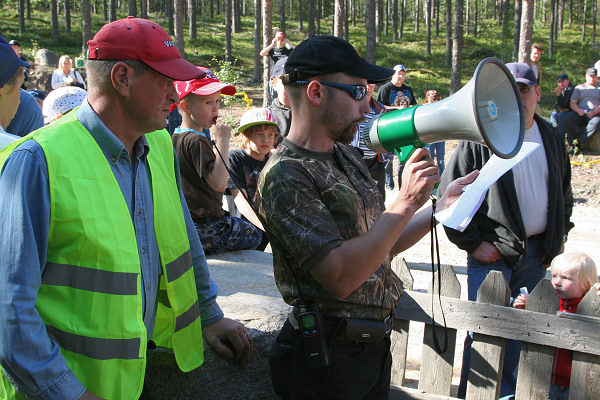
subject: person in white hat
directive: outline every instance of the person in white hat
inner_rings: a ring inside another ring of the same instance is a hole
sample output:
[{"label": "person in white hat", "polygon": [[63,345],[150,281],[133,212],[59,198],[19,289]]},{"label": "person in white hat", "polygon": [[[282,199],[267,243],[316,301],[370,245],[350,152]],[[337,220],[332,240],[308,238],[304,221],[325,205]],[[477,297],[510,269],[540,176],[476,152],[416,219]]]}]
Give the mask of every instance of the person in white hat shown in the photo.
[{"label": "person in white hat", "polygon": [[70,86],[67,86],[51,91],[43,102],[42,111],[44,118],[44,123],[48,124],[58,119],[73,109],[81,105],[84,100],[87,96],[87,92],[79,87]]},{"label": "person in white hat", "polygon": [[[252,207],[254,196],[256,192],[259,174],[268,160],[270,154],[279,138],[279,129],[271,112],[268,108],[252,108],[243,114],[236,135],[242,134],[242,148],[231,152],[229,157],[230,167],[230,179],[228,187],[236,207],[245,218],[264,232],[264,229]],[[257,250],[264,250],[268,242],[265,232],[263,234],[263,239]]]}]

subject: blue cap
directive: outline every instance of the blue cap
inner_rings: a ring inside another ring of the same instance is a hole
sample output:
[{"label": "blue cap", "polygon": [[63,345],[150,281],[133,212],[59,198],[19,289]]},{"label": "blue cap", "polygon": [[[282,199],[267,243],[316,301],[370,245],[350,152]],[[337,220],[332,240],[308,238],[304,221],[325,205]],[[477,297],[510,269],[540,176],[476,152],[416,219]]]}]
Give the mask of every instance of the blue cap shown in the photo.
[{"label": "blue cap", "polygon": [[30,89],[28,90],[27,90],[36,100],[40,101],[44,101],[45,97],[46,99],[46,94],[44,91],[37,89]]},{"label": "blue cap", "polygon": [[396,71],[405,71],[406,73],[406,69],[405,66],[401,64],[398,64],[393,67],[393,69]]},{"label": "blue cap", "polygon": [[533,71],[528,64],[524,63],[507,63],[506,66],[511,72],[514,77],[516,82],[519,83],[525,84],[529,86],[533,86],[537,83],[537,79]]},{"label": "blue cap", "polygon": [[19,58],[14,51],[9,43],[0,35],[0,87],[4,86],[4,84],[10,80],[13,76],[19,67],[25,67],[27,68],[31,66],[25,61]]}]

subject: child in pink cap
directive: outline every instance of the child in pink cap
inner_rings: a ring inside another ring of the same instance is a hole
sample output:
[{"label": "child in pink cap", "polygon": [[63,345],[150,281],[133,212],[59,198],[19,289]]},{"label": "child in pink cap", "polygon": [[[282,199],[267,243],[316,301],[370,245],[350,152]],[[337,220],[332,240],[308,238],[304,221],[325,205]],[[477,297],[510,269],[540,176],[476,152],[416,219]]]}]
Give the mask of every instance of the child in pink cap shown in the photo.
[{"label": "child in pink cap", "polygon": [[[175,81],[175,87],[180,101],[177,107],[182,117],[182,125],[175,129],[172,139],[179,163],[182,189],[205,253],[212,254],[227,251],[246,249],[255,249],[261,242],[262,232],[248,221],[226,215],[222,207],[223,196],[229,177],[227,169],[229,162],[229,144],[232,127],[218,120],[221,94],[232,95],[237,91],[232,85],[221,83],[211,70],[201,67],[197,67],[207,74],[203,78],[186,81]],[[215,142],[211,141],[208,131],[211,127]],[[212,144],[216,148],[218,155],[213,151]]]}]

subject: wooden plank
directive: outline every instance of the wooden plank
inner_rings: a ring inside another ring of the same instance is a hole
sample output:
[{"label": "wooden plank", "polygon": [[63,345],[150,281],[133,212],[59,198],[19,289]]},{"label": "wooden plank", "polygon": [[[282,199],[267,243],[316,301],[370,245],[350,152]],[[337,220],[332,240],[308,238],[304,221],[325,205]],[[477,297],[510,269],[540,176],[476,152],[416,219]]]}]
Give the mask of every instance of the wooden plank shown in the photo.
[{"label": "wooden plank", "polygon": [[[600,320],[590,317],[576,323],[568,318],[561,318],[551,315],[489,304],[476,303],[442,296],[442,307],[445,313],[447,326],[454,329],[466,330],[511,339],[535,343],[593,354],[600,355]],[[431,300],[428,294],[406,290],[396,306],[396,319],[404,319],[431,324]],[[436,302],[434,306],[435,315],[440,315],[440,305]],[[565,332],[570,333],[565,341]]]},{"label": "wooden plank", "polygon": [[[504,355],[504,350],[506,339],[474,333],[471,353],[470,368],[467,383],[466,397],[468,400],[489,399],[497,399],[500,391],[500,383],[502,371]],[[483,282],[478,291],[477,302],[482,303],[488,303],[504,306],[509,305],[510,291],[501,272],[497,271],[491,271]]]},{"label": "wooden plank", "polygon": [[[580,352],[574,352],[573,356],[569,396],[569,400],[593,400],[600,399],[600,355],[587,354]],[[578,313],[587,316],[596,317],[600,317],[600,298],[597,293],[597,289],[593,286],[580,303],[578,307]]]},{"label": "wooden plank", "polygon": [[[421,368],[418,388],[428,393],[450,396],[451,390],[453,367],[456,343],[456,329],[446,329],[440,326],[436,326],[434,331],[434,325],[426,325],[424,329],[424,335],[421,362]],[[447,297],[460,298],[461,290],[461,286],[452,267],[448,265],[441,265],[441,293]],[[432,302],[438,302],[438,274],[436,273],[433,281],[429,289],[429,293],[433,293]],[[444,338],[447,337],[447,348],[445,352],[440,355],[436,350],[433,336],[435,332],[440,346],[444,347]],[[442,324],[445,316],[441,314],[435,314],[437,323]]]},{"label": "wooden plank", "polygon": [[[410,320],[402,320],[394,319],[394,330],[391,335],[391,348],[392,358],[391,383],[394,385],[403,386],[406,370],[406,363],[409,334]],[[392,261],[391,266],[392,270],[402,281],[404,290],[413,290],[414,280],[405,260],[397,255]]]},{"label": "wooden plank", "polygon": [[[543,400],[548,398],[551,378],[554,355],[554,347],[524,342],[520,355],[518,374],[516,389],[516,398],[536,400]],[[553,287],[549,280],[543,279],[536,287],[528,297],[526,309],[529,310],[554,315],[559,308],[559,300]]]},{"label": "wooden plank", "polygon": [[418,389],[403,387],[398,387],[392,385],[390,389],[390,400],[460,400],[457,398],[447,396],[428,393]]}]

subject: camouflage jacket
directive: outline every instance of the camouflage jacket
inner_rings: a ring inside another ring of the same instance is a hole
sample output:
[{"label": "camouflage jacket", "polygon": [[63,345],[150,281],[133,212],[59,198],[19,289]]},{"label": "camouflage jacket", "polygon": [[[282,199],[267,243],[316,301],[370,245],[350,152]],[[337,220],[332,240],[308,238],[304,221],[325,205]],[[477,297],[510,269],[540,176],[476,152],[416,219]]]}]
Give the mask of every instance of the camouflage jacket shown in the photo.
[{"label": "camouflage jacket", "polygon": [[308,302],[317,302],[326,315],[371,319],[380,319],[391,311],[401,293],[401,282],[390,268],[389,257],[383,260],[376,272],[347,298],[338,299],[324,289],[308,272],[311,266],[342,242],[364,234],[374,225],[384,210],[384,201],[359,154],[351,146],[336,144],[333,152],[316,152],[303,148],[285,138],[263,169],[259,179],[256,201],[260,218],[270,238],[273,251],[275,280],[285,301],[289,304],[299,297]]}]

